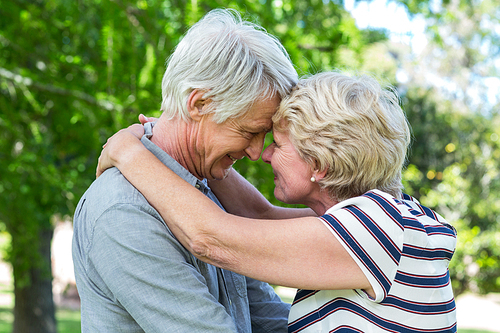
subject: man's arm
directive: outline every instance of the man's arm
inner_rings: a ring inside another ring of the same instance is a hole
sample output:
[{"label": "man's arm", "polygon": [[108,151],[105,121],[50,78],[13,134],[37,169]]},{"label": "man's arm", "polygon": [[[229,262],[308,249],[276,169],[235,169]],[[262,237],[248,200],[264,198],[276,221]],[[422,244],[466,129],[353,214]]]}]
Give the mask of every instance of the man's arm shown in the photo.
[{"label": "man's arm", "polygon": [[227,311],[209,291],[205,277],[191,264],[189,255],[175,239],[171,236],[162,222],[145,210],[152,208],[136,205],[124,204],[115,206],[104,213],[96,223],[92,245],[89,255],[89,261],[111,292],[114,299],[129,313],[145,332],[161,332],[167,330],[173,332],[235,332],[235,326]]},{"label": "man's arm", "polygon": [[275,332],[287,332],[288,317],[290,309],[290,304],[284,303],[269,284],[253,279],[246,277],[247,288],[252,324],[252,332],[256,333]]},{"label": "man's arm", "polygon": [[309,208],[286,208],[272,205],[256,188],[235,170],[231,169],[228,176],[223,180],[208,181],[210,187],[226,210],[228,212],[232,214],[244,217],[262,219],[283,219],[310,216],[318,216]]}]

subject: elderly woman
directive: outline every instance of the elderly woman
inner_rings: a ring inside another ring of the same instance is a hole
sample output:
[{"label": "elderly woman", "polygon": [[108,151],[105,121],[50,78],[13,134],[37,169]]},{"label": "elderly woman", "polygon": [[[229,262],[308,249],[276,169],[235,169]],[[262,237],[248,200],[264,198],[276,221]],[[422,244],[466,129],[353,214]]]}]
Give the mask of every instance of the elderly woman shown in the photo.
[{"label": "elderly woman", "polygon": [[333,72],[318,74],[300,81],[289,97],[284,99],[273,119],[273,143],[265,149],[261,159],[273,166],[276,198],[287,203],[308,205],[318,217],[275,219],[290,216],[290,211],[272,206],[233,170],[226,180],[211,183],[215,192],[228,211],[239,216],[227,213],[173,173],[144,148],[131,129],[123,130],[109,141],[101,157],[98,173],[112,165],[116,166],[134,186],[138,188],[162,216],[179,241],[198,258],[214,265],[273,284],[299,288],[289,315],[289,332],[456,332],[455,304],[448,269],[456,244],[456,231],[440,216],[402,192],[401,174],[410,138],[409,128],[395,93],[381,88],[375,80],[366,76],[354,77]]}]

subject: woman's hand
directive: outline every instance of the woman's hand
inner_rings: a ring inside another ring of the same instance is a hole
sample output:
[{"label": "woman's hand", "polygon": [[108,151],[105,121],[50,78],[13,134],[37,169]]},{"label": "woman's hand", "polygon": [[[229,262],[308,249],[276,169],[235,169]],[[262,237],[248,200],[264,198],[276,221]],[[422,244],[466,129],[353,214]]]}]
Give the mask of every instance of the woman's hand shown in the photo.
[{"label": "woman's hand", "polygon": [[152,117],[147,117],[142,114],[139,115],[139,120],[142,125],[143,125],[148,122],[155,122],[159,119],[158,118]]},{"label": "woman's hand", "polygon": [[144,133],[144,127],[139,124],[134,124],[126,128],[121,130],[116,133],[110,138],[107,141],[104,145],[98,160],[98,165],[96,171],[96,179],[107,169],[118,165],[122,160],[125,162],[130,154],[128,154],[136,149],[142,149],[144,147],[140,140]]}]

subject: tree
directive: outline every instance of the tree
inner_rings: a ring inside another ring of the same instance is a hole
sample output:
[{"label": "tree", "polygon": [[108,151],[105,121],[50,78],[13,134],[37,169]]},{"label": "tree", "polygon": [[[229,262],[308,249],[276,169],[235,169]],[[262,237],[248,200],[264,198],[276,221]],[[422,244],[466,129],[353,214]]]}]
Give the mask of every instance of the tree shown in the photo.
[{"label": "tree", "polygon": [[[473,287],[466,281],[473,281],[479,290],[497,290],[500,281],[494,282],[500,256],[494,244],[498,236],[498,162],[498,117],[495,113],[496,102],[484,103],[487,90],[477,88],[480,104],[466,93],[478,78],[498,76],[493,55],[498,56],[499,42],[497,30],[499,6],[492,0],[452,0],[437,4],[426,0],[399,0],[412,14],[423,13],[430,20],[435,44],[423,58],[407,58],[400,45],[389,44],[383,31],[358,29],[353,19],[343,8],[341,0],[329,1],[264,0],[254,1],[235,0],[223,3],[217,0],[192,1],[170,0],[108,0],[13,0],[0,5],[0,133],[0,196],[0,225],[11,234],[12,242],[8,257],[14,269],[16,303],[14,332],[26,332],[35,326],[39,332],[55,332],[54,307],[51,300],[50,241],[55,216],[72,216],[78,200],[93,180],[100,147],[113,132],[136,121],[139,113],[158,117],[161,98],[161,82],[165,61],[188,27],[210,10],[222,6],[236,9],[246,17],[265,27],[282,41],[301,75],[340,67],[373,72],[395,84],[396,70],[405,70],[416,85],[400,86],[416,139],[406,176],[408,189],[426,203],[449,214],[459,212],[461,216],[450,215],[460,228],[463,239],[471,239],[470,246],[460,244],[452,268],[458,291]],[[272,173],[269,165],[239,161],[235,166],[274,203]],[[454,83],[454,89],[432,86],[421,75],[427,68]],[[470,107],[475,106],[481,111],[471,115]],[[461,24],[466,21],[470,29],[462,29]]]},{"label": "tree", "polygon": [[[2,56],[0,60],[0,171],[1,175],[0,192],[4,199],[0,203],[0,219],[11,236],[12,242],[8,257],[14,270],[15,308],[14,332],[30,332],[35,326],[38,332],[56,332],[52,294],[50,260],[51,221],[55,215],[72,215],[78,199],[94,178],[96,162],[101,145],[112,132],[136,120],[139,111],[147,113],[158,108],[160,97],[159,93],[162,68],[156,66],[156,53],[160,54],[161,48],[173,46],[185,26],[181,24],[168,35],[176,40],[168,39],[162,31],[164,27],[144,19],[147,12],[134,10],[120,3],[85,1],[16,1],[2,4],[0,15],[5,19],[0,22],[0,44]],[[147,32],[142,23],[152,25]]]},{"label": "tree", "polygon": [[409,56],[392,48],[400,69],[406,73],[408,79],[400,88],[404,96],[404,103],[415,137],[407,170],[405,174],[408,189],[425,204],[442,213],[458,230],[457,250],[450,266],[452,280],[456,295],[467,290],[483,293],[500,290],[500,253],[495,245],[500,236],[500,225],[498,218],[500,198],[498,194],[500,165],[497,160],[500,155],[498,138],[499,104],[497,93],[500,89],[499,66],[500,31],[499,4],[489,0],[453,0],[429,3],[416,0],[397,0],[406,5],[411,14],[422,14],[427,18],[429,43],[422,53]]},{"label": "tree", "polygon": [[[0,221],[11,236],[12,242],[8,257],[14,271],[15,305],[14,332],[29,332],[35,326],[38,332],[56,332],[51,290],[50,245],[54,216],[72,215],[79,198],[93,180],[100,147],[113,132],[137,120],[138,113],[157,116],[161,98],[160,89],[165,60],[188,27],[210,10],[222,6],[218,1],[140,0],[136,1],[122,0],[105,1],[91,0],[38,0],[32,1],[17,0],[2,3],[0,27],[0,134],[0,194],[5,199],[0,202]],[[223,6],[235,8],[279,37],[287,48],[301,73],[334,68],[340,48],[353,50],[358,55],[369,40],[384,38],[382,34],[359,31],[350,16],[343,9],[340,1],[231,1]],[[261,173],[258,168],[253,175]]]},{"label": "tree", "polygon": [[499,36],[500,20],[500,7],[496,0],[445,0],[432,2],[425,0],[395,0],[405,5],[411,14],[422,14],[427,20],[427,30],[430,42],[428,47],[405,68],[419,85],[436,87],[440,93],[454,101],[454,108],[460,108],[463,112],[476,111],[485,114],[489,113],[500,101],[497,95],[500,90],[499,65],[497,60],[500,55],[500,40]]},{"label": "tree", "polygon": [[[498,141],[498,115],[485,116],[478,113],[469,113],[453,112],[453,102],[443,100],[433,90],[413,89],[408,91],[406,103],[408,116],[413,125],[415,137],[415,142],[405,175],[407,189],[424,204],[435,209],[447,218],[458,230],[457,250],[450,265],[452,281],[456,296],[467,290],[483,293],[500,291],[500,252],[496,244],[500,236],[500,224],[498,220],[500,196],[499,191],[500,181],[498,157],[500,157],[500,147]],[[427,119],[423,124],[418,121],[422,119]]]}]

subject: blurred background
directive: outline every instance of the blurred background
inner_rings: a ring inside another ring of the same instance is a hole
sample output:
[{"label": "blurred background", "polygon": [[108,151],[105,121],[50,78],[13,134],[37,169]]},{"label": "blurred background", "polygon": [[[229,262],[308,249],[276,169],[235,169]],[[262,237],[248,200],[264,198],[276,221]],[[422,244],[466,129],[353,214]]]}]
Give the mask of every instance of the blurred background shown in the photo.
[{"label": "blurred background", "polygon": [[[459,316],[459,332],[500,332],[500,17],[500,3],[496,0],[311,0],[199,1],[167,0],[1,0],[0,12],[0,332],[80,332],[79,301],[74,281],[71,259],[72,216],[79,198],[95,178],[95,169],[102,144],[117,130],[137,121],[139,113],[158,117],[161,98],[161,82],[166,60],[185,31],[211,9],[225,7],[235,8],[247,19],[257,23],[279,38],[288,51],[300,75],[335,69],[371,73],[398,90],[402,105],[413,128],[413,142],[404,174],[405,191],[444,216],[458,231],[458,244],[450,268]],[[234,166],[274,203],[272,171],[266,163],[243,160]],[[287,300],[291,291],[278,287],[280,294]]]}]

